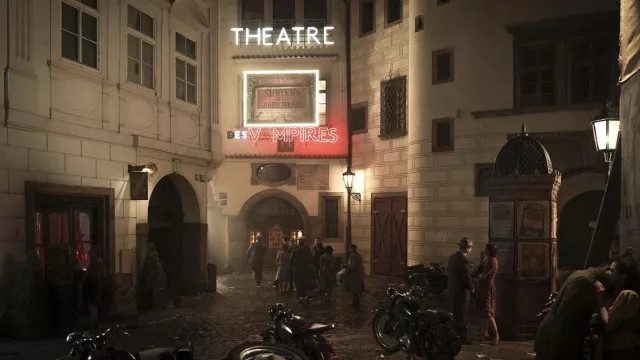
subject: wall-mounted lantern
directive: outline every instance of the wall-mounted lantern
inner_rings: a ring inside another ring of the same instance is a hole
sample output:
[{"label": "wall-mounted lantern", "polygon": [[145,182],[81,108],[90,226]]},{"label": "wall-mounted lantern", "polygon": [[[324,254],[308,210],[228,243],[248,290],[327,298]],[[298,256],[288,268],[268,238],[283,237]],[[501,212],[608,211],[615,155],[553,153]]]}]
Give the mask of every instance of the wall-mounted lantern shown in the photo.
[{"label": "wall-mounted lantern", "polygon": [[152,162],[150,162],[145,165],[133,165],[129,164],[128,167],[128,173],[130,174],[143,172],[152,175],[158,170],[158,168],[156,164]]},{"label": "wall-mounted lantern", "polygon": [[354,173],[349,169],[343,173],[343,182],[349,196],[355,200],[356,201],[361,201],[361,193],[357,192],[356,193],[352,193],[356,176],[356,174]]},{"label": "wall-mounted lantern", "polygon": [[608,100],[603,106],[600,114],[595,117],[591,124],[594,136],[595,143],[598,151],[603,154],[606,162],[611,166],[613,154],[614,154],[617,144],[618,135],[620,130],[620,120],[617,113],[612,110],[612,103]]}]

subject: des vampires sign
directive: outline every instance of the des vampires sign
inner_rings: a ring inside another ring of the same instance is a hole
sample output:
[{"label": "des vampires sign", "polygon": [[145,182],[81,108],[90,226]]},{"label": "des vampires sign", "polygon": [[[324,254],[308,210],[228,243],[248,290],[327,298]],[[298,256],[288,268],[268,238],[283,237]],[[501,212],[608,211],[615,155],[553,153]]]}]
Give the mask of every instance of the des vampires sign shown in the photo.
[{"label": "des vampires sign", "polygon": [[227,131],[227,139],[244,140],[250,140],[255,143],[264,141],[271,142],[276,142],[280,141],[288,143],[291,142],[299,142],[304,143],[308,142],[317,143],[336,143],[338,140],[338,129],[331,127],[288,127],[284,128],[250,128],[246,130]]},{"label": "des vampires sign", "polygon": [[243,127],[292,127],[319,126],[319,109],[317,102],[319,91],[319,70],[297,70],[291,71],[281,70],[279,71],[247,71],[243,73]]}]

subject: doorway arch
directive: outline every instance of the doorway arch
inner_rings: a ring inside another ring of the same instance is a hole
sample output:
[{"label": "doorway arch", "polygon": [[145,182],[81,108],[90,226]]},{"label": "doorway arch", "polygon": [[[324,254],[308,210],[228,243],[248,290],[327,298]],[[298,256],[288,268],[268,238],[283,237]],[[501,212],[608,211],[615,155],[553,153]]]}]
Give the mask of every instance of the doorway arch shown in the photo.
[{"label": "doorway arch", "polygon": [[589,248],[592,232],[589,222],[597,220],[599,210],[604,192],[603,190],[591,190],[582,193],[567,201],[560,212],[558,224],[558,268],[582,269]]},{"label": "doorway arch", "polygon": [[193,293],[197,290],[199,278],[200,240],[198,236],[192,236],[189,231],[190,225],[199,223],[200,217],[199,203],[195,191],[187,179],[178,174],[170,174],[161,178],[154,187],[149,200],[148,211],[148,224],[149,228],[148,243],[156,245],[167,280],[167,291],[170,296]]}]

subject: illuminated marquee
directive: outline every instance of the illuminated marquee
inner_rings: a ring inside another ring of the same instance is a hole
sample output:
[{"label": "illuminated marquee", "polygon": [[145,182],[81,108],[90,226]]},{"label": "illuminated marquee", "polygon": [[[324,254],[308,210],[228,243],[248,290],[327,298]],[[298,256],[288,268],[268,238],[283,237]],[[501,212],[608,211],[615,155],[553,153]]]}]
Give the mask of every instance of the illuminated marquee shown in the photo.
[{"label": "illuminated marquee", "polygon": [[319,143],[336,143],[338,140],[337,129],[330,127],[287,127],[283,128],[250,128],[246,130],[227,131],[227,139],[250,140],[256,143],[262,141],[276,142],[280,141],[285,142],[292,142],[296,140],[302,143],[308,142]]},{"label": "illuminated marquee", "polygon": [[263,128],[272,127],[315,127],[319,125],[320,114],[317,102],[320,84],[318,70],[281,70],[277,71],[244,71],[243,76],[243,127],[259,127]]},{"label": "illuminated marquee", "polygon": [[335,43],[329,40],[330,33],[334,28],[333,26],[322,27],[322,34],[317,27],[302,27],[282,28],[277,35],[273,33],[274,28],[258,28],[254,30],[247,28],[230,28],[235,36],[235,45],[239,46],[241,42],[241,35],[244,35],[245,45],[251,45],[254,39],[257,45],[267,46],[292,45],[292,43],[296,45],[300,45],[304,43],[307,45],[332,45]]}]

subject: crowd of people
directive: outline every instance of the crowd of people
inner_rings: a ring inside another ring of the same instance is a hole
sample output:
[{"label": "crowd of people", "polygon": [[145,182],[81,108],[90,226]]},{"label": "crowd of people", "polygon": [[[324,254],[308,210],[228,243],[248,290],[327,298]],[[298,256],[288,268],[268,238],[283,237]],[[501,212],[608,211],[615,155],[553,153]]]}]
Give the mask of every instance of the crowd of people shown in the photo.
[{"label": "crowd of people", "polygon": [[[299,300],[303,302],[308,300],[308,292],[316,291],[328,301],[331,296],[333,288],[337,286],[337,273],[340,269],[338,260],[333,256],[334,250],[331,245],[324,245],[319,237],[315,237],[313,246],[309,247],[303,237],[294,242],[283,242],[276,256],[277,270],[273,287],[279,292],[294,292]],[[345,273],[344,287],[352,296],[351,305],[358,306],[360,302],[360,296],[364,291],[364,268],[362,258],[358,252],[356,244],[352,244],[349,249],[347,262],[344,267]],[[267,244],[261,236],[257,236],[256,241],[251,244],[246,254],[246,260],[251,266],[256,286],[260,287],[262,283],[263,268],[267,250]]]}]

